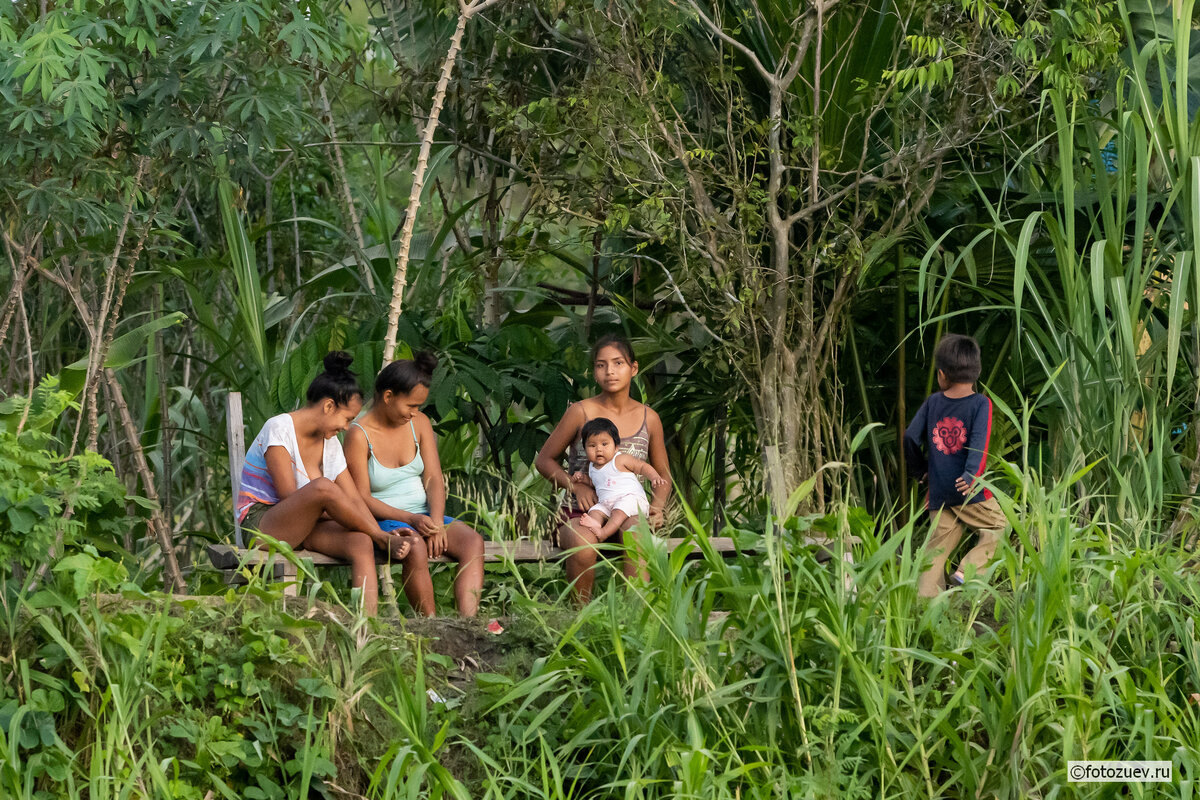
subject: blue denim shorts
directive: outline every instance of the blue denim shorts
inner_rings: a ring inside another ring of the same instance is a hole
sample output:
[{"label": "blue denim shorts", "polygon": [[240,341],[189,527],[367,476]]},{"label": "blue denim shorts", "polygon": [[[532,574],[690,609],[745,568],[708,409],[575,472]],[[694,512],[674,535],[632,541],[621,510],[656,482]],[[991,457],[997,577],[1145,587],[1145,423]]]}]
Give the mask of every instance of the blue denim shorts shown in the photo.
[{"label": "blue denim shorts", "polygon": [[[384,532],[389,532],[401,529],[413,530],[412,526],[397,520],[379,520],[379,526]],[[443,519],[443,524],[448,525],[456,521],[454,518],[445,515]]]}]

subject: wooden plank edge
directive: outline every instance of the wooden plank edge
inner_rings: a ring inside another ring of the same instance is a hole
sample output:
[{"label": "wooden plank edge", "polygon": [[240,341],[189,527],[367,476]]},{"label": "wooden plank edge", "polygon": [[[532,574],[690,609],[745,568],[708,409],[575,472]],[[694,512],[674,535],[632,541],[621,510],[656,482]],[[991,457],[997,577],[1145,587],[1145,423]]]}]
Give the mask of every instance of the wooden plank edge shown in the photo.
[{"label": "wooden plank edge", "polygon": [[[490,563],[497,563],[510,560],[518,562],[530,562],[563,558],[566,551],[543,540],[522,540],[517,542],[485,541],[484,561]],[[235,570],[244,564],[248,566],[266,563],[272,554],[265,550],[242,550],[226,544],[211,544],[206,547],[212,565],[219,570]],[[346,562],[323,554],[304,550],[298,550],[294,553],[299,559],[309,561],[315,566],[347,566]],[[737,549],[732,539],[725,537],[713,537],[709,542],[714,551],[721,553],[735,553]],[[681,538],[666,539],[669,550],[674,550],[688,540]],[[446,556],[428,558],[431,563],[450,563],[454,560]],[[692,554],[699,555],[702,550],[693,544]],[[378,559],[377,564],[384,565],[388,563],[386,559]],[[744,553],[753,554],[754,549],[745,549]]]}]

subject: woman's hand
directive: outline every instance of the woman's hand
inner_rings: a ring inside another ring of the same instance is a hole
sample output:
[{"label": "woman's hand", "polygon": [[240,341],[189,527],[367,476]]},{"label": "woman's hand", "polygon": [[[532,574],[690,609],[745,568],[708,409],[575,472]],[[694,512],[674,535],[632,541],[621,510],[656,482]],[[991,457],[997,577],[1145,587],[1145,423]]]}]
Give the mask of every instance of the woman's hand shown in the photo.
[{"label": "woman's hand", "polygon": [[659,529],[665,524],[665,520],[663,510],[660,508],[651,507],[648,512],[648,517],[650,524],[653,529]]},{"label": "woman's hand", "polygon": [[586,511],[596,504],[597,500],[597,496],[594,488],[588,483],[573,483],[571,485],[571,489],[580,508]]},{"label": "woman's hand", "polygon": [[436,558],[442,556],[445,552],[447,545],[447,533],[444,525],[437,526],[437,531],[427,537],[427,544],[429,555]]},{"label": "woman's hand", "polygon": [[437,523],[428,514],[411,514],[409,520],[401,520],[408,524],[419,534],[423,537],[427,538],[433,535],[443,527]]}]

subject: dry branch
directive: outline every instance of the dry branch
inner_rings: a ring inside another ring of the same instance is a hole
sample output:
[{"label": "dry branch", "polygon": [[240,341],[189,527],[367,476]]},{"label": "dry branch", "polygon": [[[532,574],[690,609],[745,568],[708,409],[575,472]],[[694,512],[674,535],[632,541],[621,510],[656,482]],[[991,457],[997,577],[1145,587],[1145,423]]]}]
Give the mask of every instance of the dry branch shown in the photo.
[{"label": "dry branch", "polygon": [[106,368],[102,372],[130,448],[135,468],[141,480],[146,497],[154,503],[155,507],[151,514],[151,526],[163,557],[164,583],[167,590],[176,593],[183,593],[186,588],[175,552],[171,525],[164,517],[153,473],[150,468],[141,444],[139,431],[133,420],[121,386],[112,370]]}]

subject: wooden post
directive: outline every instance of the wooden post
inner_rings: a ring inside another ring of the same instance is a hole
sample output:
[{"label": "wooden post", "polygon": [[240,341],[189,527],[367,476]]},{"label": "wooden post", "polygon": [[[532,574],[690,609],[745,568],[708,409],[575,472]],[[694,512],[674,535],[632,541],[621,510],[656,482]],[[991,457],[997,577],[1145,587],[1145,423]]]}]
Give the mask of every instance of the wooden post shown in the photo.
[{"label": "wooden post", "polygon": [[232,494],[232,505],[235,542],[239,549],[244,547],[242,532],[237,515],[237,500],[240,489],[240,477],[244,462],[245,449],[242,401],[241,393],[230,391],[227,397],[227,436]]},{"label": "wooden post", "polygon": [[398,603],[398,598],[391,572],[391,562],[378,565],[378,580],[379,592],[388,607],[397,619],[402,616]]},{"label": "wooden post", "polygon": [[299,587],[298,570],[296,564],[277,555],[276,558],[281,559],[281,566],[282,570],[281,579],[284,583],[283,594],[284,598],[291,597],[297,597],[299,592]]}]

